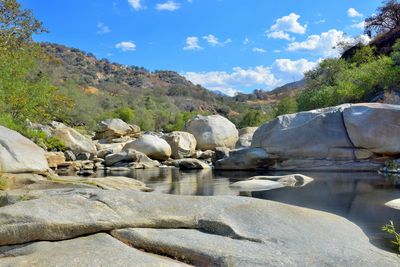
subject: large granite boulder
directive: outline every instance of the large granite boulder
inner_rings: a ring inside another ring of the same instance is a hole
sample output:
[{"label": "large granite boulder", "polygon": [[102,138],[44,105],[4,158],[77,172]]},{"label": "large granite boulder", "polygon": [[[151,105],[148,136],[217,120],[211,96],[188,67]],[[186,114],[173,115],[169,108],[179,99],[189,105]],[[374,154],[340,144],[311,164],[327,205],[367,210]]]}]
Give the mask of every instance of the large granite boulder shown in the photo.
[{"label": "large granite boulder", "polygon": [[236,143],[238,139],[238,131],[233,123],[227,119],[219,115],[215,115],[205,116],[198,115],[191,120],[186,123],[185,128],[186,131],[189,132],[195,136],[197,143],[197,149],[204,150],[213,150],[217,147],[223,147],[234,148]]},{"label": "large granite boulder", "polygon": [[254,133],[258,128],[259,127],[247,127],[239,130],[239,138],[235,146],[237,148],[241,148],[250,147]]},{"label": "large granite boulder", "polygon": [[226,170],[241,170],[245,169],[248,170],[263,169],[268,168],[271,163],[271,159],[265,149],[261,148],[243,148],[241,149],[231,150],[228,157],[219,160],[215,162],[215,169]]},{"label": "large granite boulder", "polygon": [[132,125],[128,124],[122,120],[120,119],[109,119],[102,121],[98,124],[98,128],[96,132],[95,139],[113,139],[118,138],[124,136],[129,136],[136,137],[140,136],[140,127],[136,125]]},{"label": "large granite boulder", "polygon": [[119,153],[112,154],[105,156],[105,160],[104,162],[105,166],[110,167],[128,167],[136,169],[141,169],[157,167],[161,164],[159,162],[151,159],[148,156],[141,152],[137,151],[133,149],[127,149]]},{"label": "large granite boulder", "polygon": [[251,147],[265,148],[270,157],[277,159],[271,169],[291,170],[295,169],[328,170],[377,170],[383,165],[379,158],[381,154],[388,155],[400,154],[400,111],[400,106],[374,103],[376,104],[345,104],[338,106],[281,116],[259,127],[254,134]]},{"label": "large granite boulder", "polygon": [[18,173],[29,172],[46,172],[49,168],[45,155],[45,151],[30,140],[26,138],[17,132],[0,125],[0,172]]},{"label": "large granite boulder", "polygon": [[[36,241],[60,241],[102,232],[109,232],[124,243],[152,254],[159,254],[201,266],[393,266],[398,266],[399,260],[396,255],[374,247],[359,227],[339,216],[319,211],[287,205],[272,201],[237,197],[200,197],[147,193],[132,191],[111,191],[91,189],[77,189],[75,190],[61,191],[57,194],[44,194],[38,198],[0,207],[0,247],[0,261],[0,265],[8,265],[21,262],[27,254],[35,252],[36,243],[25,244]],[[46,266],[50,259],[38,258],[36,265]],[[15,253],[18,246],[12,247],[7,245],[26,244],[20,247],[23,253]],[[68,248],[64,250],[55,243],[57,249],[70,256]],[[84,256],[77,251],[77,263]],[[104,248],[108,248],[108,242],[100,242]],[[93,254],[97,247],[88,246]],[[86,251],[86,247],[78,245],[79,249]],[[14,257],[3,257],[11,253]],[[52,248],[46,246],[43,250]]]},{"label": "large granite boulder", "polygon": [[63,124],[57,122],[53,122],[52,125],[53,126],[52,133],[52,137],[56,138],[62,142],[68,150],[70,150],[76,155],[80,153],[84,153],[86,152],[95,155],[97,150],[96,151],[96,146],[94,142],[90,139],[86,137],[74,129]]},{"label": "large granite boulder", "polygon": [[167,165],[176,167],[182,169],[186,170],[197,169],[209,169],[211,168],[209,165],[198,159],[194,159],[188,158],[190,159],[178,159],[167,162]]},{"label": "large granite boulder", "polygon": [[196,147],[197,143],[195,138],[191,133],[179,131],[174,131],[174,132],[164,135],[163,138],[167,141],[170,146],[172,150],[172,154],[171,157],[175,159],[181,159],[190,157],[194,155],[196,150]]},{"label": "large granite boulder", "polygon": [[368,103],[366,104],[354,104],[347,108],[343,112],[344,122],[350,138],[355,147],[361,147],[367,149],[372,152],[387,155],[396,155],[400,154],[400,105],[393,105],[374,103]]},{"label": "large granite boulder", "polygon": [[151,134],[146,134],[133,141],[128,143],[123,147],[122,152],[126,151],[129,149],[133,149],[143,153],[152,159],[159,160],[166,160],[170,157],[172,152],[169,144],[163,139]]}]

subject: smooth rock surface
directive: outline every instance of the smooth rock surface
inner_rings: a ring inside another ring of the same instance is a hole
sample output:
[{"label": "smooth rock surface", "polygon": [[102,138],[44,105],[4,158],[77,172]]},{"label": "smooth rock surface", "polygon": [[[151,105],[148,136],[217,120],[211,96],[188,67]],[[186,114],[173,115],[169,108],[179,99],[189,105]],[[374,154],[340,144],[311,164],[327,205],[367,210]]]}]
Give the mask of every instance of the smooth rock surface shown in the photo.
[{"label": "smooth rock surface", "polygon": [[104,164],[109,167],[113,166],[118,167],[122,167],[129,166],[137,169],[140,168],[152,168],[160,166],[160,162],[150,159],[148,156],[141,152],[137,151],[133,149],[126,149],[126,150],[116,154],[111,154],[106,156],[105,159]]},{"label": "smooth rock surface", "polygon": [[163,136],[163,139],[165,139],[171,147],[172,151],[171,157],[175,159],[179,159],[188,158],[194,155],[195,153],[197,143],[195,138],[191,133],[179,131],[174,131]]},{"label": "smooth rock surface", "polygon": [[101,233],[93,235],[57,242],[51,242],[45,241],[32,243],[22,246],[16,246],[0,247],[0,266],[24,266],[29,267],[38,266],[66,266],[70,267],[113,266],[152,266],[156,267],[163,266],[187,266],[186,264],[153,254],[146,253],[137,249],[130,247],[109,235],[104,233]]},{"label": "smooth rock surface", "polygon": [[276,181],[257,179],[253,179],[251,180],[247,180],[236,182],[230,185],[230,187],[235,188],[241,191],[263,191],[276,189],[281,188],[286,186],[281,183]]},{"label": "smooth rock surface", "polygon": [[354,104],[347,108],[343,112],[344,122],[351,140],[355,146],[365,148],[375,153],[390,155],[395,155],[400,153],[400,105],[394,105],[375,103],[364,103],[362,104]]},{"label": "smooth rock surface", "polygon": [[304,186],[314,180],[313,178],[300,174],[288,174],[290,175],[274,176],[254,176],[249,178],[248,180],[267,180],[276,181],[285,186],[295,187],[299,187]]},{"label": "smooth rock surface", "polygon": [[74,129],[67,126],[61,123],[53,122],[52,136],[58,139],[64,144],[66,148],[70,150],[76,155],[83,152],[87,152],[93,155],[96,154],[96,147],[94,142],[88,138],[84,136]]},{"label": "smooth rock surface", "polygon": [[169,144],[165,140],[158,137],[150,134],[146,134],[133,141],[128,143],[123,147],[122,151],[126,151],[129,149],[134,149],[138,151],[143,153],[152,159],[159,160],[166,160],[170,157],[172,152]]},{"label": "smooth rock surface", "polygon": [[260,148],[245,148],[233,150],[229,152],[229,157],[218,160],[215,164],[215,169],[226,170],[240,170],[247,169],[245,170],[260,169],[267,168],[269,164],[270,159],[268,153],[264,149]]},{"label": "smooth rock surface", "polygon": [[400,210],[400,197],[399,199],[395,199],[390,201],[384,204],[387,206],[394,209]]},{"label": "smooth rock surface", "polygon": [[109,119],[102,121],[98,124],[98,129],[96,132],[95,139],[113,139],[118,138],[124,136],[132,136],[136,137],[140,136],[140,127],[136,125],[132,125],[128,124],[122,120],[121,119],[117,119],[113,118],[115,119]]},{"label": "smooth rock surface", "polygon": [[0,125],[0,172],[20,173],[27,172],[46,172],[49,168],[45,155],[45,151],[34,143],[17,132],[9,129]]},{"label": "smooth rock surface", "polygon": [[236,143],[238,139],[238,131],[233,123],[227,119],[219,115],[215,115],[205,116],[198,115],[191,120],[186,123],[185,127],[185,131],[189,132],[195,136],[197,143],[197,149],[204,150],[213,150],[217,147],[223,147],[234,148]]},{"label": "smooth rock surface", "polygon": [[235,146],[237,148],[243,148],[250,147],[254,133],[258,128],[259,127],[247,127],[239,130],[239,138]]},{"label": "smooth rock surface", "polygon": [[168,165],[176,167],[182,169],[190,170],[191,169],[210,169],[211,167],[207,164],[197,159],[176,159],[178,160],[173,160],[169,162],[168,161]]}]

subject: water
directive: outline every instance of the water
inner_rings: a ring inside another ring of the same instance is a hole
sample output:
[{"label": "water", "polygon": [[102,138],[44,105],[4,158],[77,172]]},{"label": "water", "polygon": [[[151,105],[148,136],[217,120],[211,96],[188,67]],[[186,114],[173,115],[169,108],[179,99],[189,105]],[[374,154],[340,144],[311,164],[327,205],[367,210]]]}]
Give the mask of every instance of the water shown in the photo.
[{"label": "water", "polygon": [[331,172],[299,172],[315,179],[303,187],[286,187],[267,191],[249,192],[240,192],[229,187],[230,184],[257,175],[278,175],[291,174],[287,172],[253,172],[202,170],[198,171],[180,171],[174,168],[155,168],[146,170],[135,170],[128,173],[120,172],[108,174],[118,176],[128,176],[144,182],[149,187],[153,188],[155,192],[182,195],[201,195],[205,196],[216,195],[238,195],[276,201],[289,204],[328,212],[344,217],[358,225],[366,234],[372,243],[382,248],[388,243],[387,236],[380,230],[382,225],[392,220],[400,224],[400,211],[386,207],[384,203],[400,197],[400,181],[392,177],[386,177],[377,173],[370,172],[366,173],[354,172],[341,173]]}]

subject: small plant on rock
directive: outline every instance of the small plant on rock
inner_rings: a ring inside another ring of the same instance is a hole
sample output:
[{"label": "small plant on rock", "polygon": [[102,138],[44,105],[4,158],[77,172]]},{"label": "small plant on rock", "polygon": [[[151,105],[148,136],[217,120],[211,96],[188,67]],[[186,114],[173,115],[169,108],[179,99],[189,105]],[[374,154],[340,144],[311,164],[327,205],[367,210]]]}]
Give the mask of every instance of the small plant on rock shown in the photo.
[{"label": "small plant on rock", "polygon": [[0,191],[2,190],[6,190],[8,187],[8,179],[0,174]]},{"label": "small plant on rock", "polygon": [[391,241],[396,247],[398,255],[399,253],[400,255],[400,233],[397,232],[392,220],[390,223],[385,225],[382,227],[382,231],[383,231],[392,235],[393,235],[394,238],[395,239]]}]

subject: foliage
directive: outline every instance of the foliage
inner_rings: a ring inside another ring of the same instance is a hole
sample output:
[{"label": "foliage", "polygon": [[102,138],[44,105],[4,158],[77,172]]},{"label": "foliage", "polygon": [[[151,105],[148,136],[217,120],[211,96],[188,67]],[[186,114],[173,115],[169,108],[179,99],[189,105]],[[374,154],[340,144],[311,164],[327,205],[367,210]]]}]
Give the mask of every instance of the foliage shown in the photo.
[{"label": "foliage", "polygon": [[240,128],[251,127],[259,126],[263,123],[267,122],[273,118],[273,114],[271,113],[264,112],[261,110],[256,110],[252,109],[248,111],[247,111],[240,122],[239,125]]},{"label": "foliage", "polygon": [[392,54],[391,52],[390,56],[396,65],[400,65],[400,40],[397,40],[393,46],[392,49]]},{"label": "foliage", "polygon": [[135,116],[135,114],[134,110],[128,107],[123,107],[116,109],[114,112],[116,117],[128,123],[133,122],[133,120]]},{"label": "foliage", "polygon": [[0,174],[0,192],[1,190],[5,190],[9,187],[8,186],[9,183],[7,178],[1,175],[1,172]]},{"label": "foliage", "polygon": [[297,112],[298,108],[298,106],[297,102],[295,98],[288,97],[284,97],[277,105],[276,110],[276,116],[284,115],[285,114],[289,114]]},{"label": "foliage", "polygon": [[365,19],[365,31],[369,36],[373,33],[380,34],[391,30],[396,28],[400,26],[400,3],[396,0],[388,0],[384,1],[382,6],[378,8],[376,13],[370,17]]},{"label": "foliage", "polygon": [[386,232],[387,233],[392,235],[394,239],[394,240],[391,241],[394,246],[395,244],[397,252],[400,254],[400,233],[397,232],[392,220],[390,223],[385,225],[382,227],[382,231]]}]

